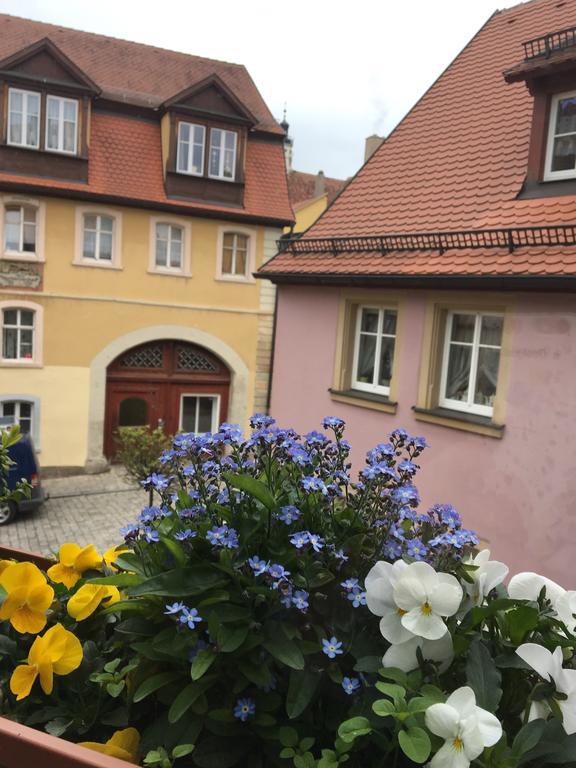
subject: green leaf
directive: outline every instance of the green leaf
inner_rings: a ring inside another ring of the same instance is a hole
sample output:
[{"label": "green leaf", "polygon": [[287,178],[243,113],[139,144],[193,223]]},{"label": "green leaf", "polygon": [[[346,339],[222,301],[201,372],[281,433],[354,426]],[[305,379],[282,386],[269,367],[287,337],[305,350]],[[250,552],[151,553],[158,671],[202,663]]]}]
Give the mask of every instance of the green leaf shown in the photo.
[{"label": "green leaf", "polygon": [[154,595],[159,596],[182,597],[200,594],[210,589],[225,585],[222,576],[218,573],[202,566],[193,566],[185,568],[180,568],[165,572],[144,581],[138,585],[127,590],[131,596],[147,596]]},{"label": "green leaf", "polygon": [[115,558],[114,563],[115,567],[128,572],[133,572],[141,575],[145,575],[145,567],[140,557],[134,553],[130,552],[127,552]]},{"label": "green leaf", "polygon": [[358,672],[375,673],[379,671],[382,667],[382,656],[364,656],[366,657],[359,658],[354,666],[354,670]]},{"label": "green leaf", "polygon": [[133,702],[138,702],[144,699],[151,694],[172,682],[181,677],[181,673],[179,672],[170,671],[153,675],[140,684],[136,690],[133,697]]},{"label": "green leaf", "polygon": [[170,723],[176,723],[194,703],[212,684],[215,678],[212,676],[199,681],[190,683],[181,691],[173,702],[168,713],[168,719]]},{"label": "green leaf", "polygon": [[352,742],[358,737],[371,733],[372,729],[367,718],[363,717],[355,717],[343,722],[338,729],[338,734],[341,739],[346,742]]},{"label": "green leaf", "polygon": [[177,541],[163,535],[160,535],[160,540],[172,556],[177,564],[182,567],[186,566],[187,556],[181,544]]},{"label": "green leaf", "polygon": [[296,718],[303,713],[310,703],[317,689],[321,676],[321,672],[309,669],[310,670],[300,671],[293,670],[290,674],[290,678],[286,702],[286,711],[290,719]]},{"label": "green leaf", "polygon": [[277,633],[276,637],[267,640],[263,642],[264,648],[275,658],[284,664],[296,670],[303,670],[305,666],[305,661],[301,650],[298,645],[281,634]]},{"label": "green leaf", "polygon": [[529,763],[542,767],[551,765],[569,763],[576,763],[576,734],[568,736],[565,732],[561,722],[556,719],[545,722],[545,728],[540,740],[535,747],[520,758],[520,764]]},{"label": "green leaf", "polygon": [[326,569],[320,569],[310,578],[308,587],[311,588],[316,589],[325,585],[329,583],[334,580],[334,576],[331,572]]},{"label": "green leaf", "polygon": [[111,682],[106,685],[106,690],[109,695],[113,698],[117,698],[121,694],[125,687],[125,682],[126,681],[122,680],[118,682]]},{"label": "green leaf", "polygon": [[220,652],[231,653],[238,649],[244,642],[249,632],[249,626],[232,627],[225,625],[221,625],[218,632],[217,641]]},{"label": "green leaf", "polygon": [[388,683],[377,682],[376,687],[379,691],[390,697],[394,702],[397,706],[399,702],[405,698],[406,691],[405,688],[400,685]]},{"label": "green leaf", "polygon": [[437,687],[430,684],[426,684],[421,687],[420,691],[422,695],[431,700],[435,703],[445,703],[446,698],[443,692]]},{"label": "green leaf", "polygon": [[290,758],[294,757],[296,753],[294,749],[291,747],[286,747],[281,750],[280,755],[281,758]]},{"label": "green leaf", "polygon": [[311,737],[305,737],[300,741],[299,745],[299,749],[304,752],[309,751],[315,743],[315,738]]},{"label": "green leaf", "polygon": [[306,752],[305,754],[301,755],[296,755],[293,760],[295,768],[314,768],[315,764],[316,764],[314,758],[310,752]]},{"label": "green leaf", "polygon": [[249,660],[242,660],[238,662],[238,669],[249,681],[262,688],[267,688],[272,682],[272,676],[269,668],[265,665],[256,663]]},{"label": "green leaf", "polygon": [[234,766],[242,765],[242,759],[251,748],[251,742],[247,739],[222,738],[221,736],[210,736],[197,745],[194,754],[194,764],[202,768],[231,768]]},{"label": "green leaf", "polygon": [[512,746],[512,753],[515,757],[519,757],[534,748],[540,741],[545,729],[546,723],[545,719],[537,719],[525,724],[515,736]]},{"label": "green leaf", "polygon": [[122,588],[135,586],[141,583],[143,579],[141,575],[129,573],[120,573],[115,575],[104,577],[99,577],[86,580],[86,583],[98,585],[110,585]]},{"label": "green leaf", "polygon": [[104,671],[110,673],[114,673],[117,669],[122,660],[119,658],[113,659],[115,660],[109,662],[104,665]]},{"label": "green leaf", "polygon": [[295,747],[298,743],[299,738],[297,732],[294,728],[290,727],[281,727],[279,730],[279,740],[282,746],[287,747]]},{"label": "green leaf", "polygon": [[519,646],[524,640],[526,634],[537,627],[539,622],[539,615],[538,610],[526,605],[519,605],[507,612],[506,617],[508,623],[510,639],[514,645]]},{"label": "green leaf", "polygon": [[406,673],[399,669],[391,667],[380,669],[379,673],[381,677],[386,679],[393,680],[406,688],[408,687],[408,677]]},{"label": "green leaf", "polygon": [[172,751],[172,758],[177,759],[189,754],[195,749],[195,745],[191,744],[182,744],[175,747]]},{"label": "green leaf", "polygon": [[430,698],[423,696],[418,696],[411,699],[408,703],[408,711],[413,714],[420,712],[425,712],[429,707],[438,702],[436,699]]},{"label": "green leaf", "polygon": [[191,667],[191,677],[193,681],[199,680],[211,666],[216,659],[217,655],[212,649],[204,649],[197,652]]},{"label": "green leaf", "polygon": [[396,710],[394,705],[390,700],[385,699],[375,701],[372,705],[372,708],[375,714],[382,717],[391,716],[395,714]]},{"label": "green leaf", "polygon": [[476,641],[471,644],[466,665],[466,674],[468,683],[475,693],[477,706],[494,713],[497,708],[502,695],[501,682],[501,673],[497,668],[489,651],[480,641]]},{"label": "green leaf", "polygon": [[57,717],[45,723],[44,728],[47,732],[53,736],[58,737],[62,736],[74,722],[74,720],[63,717]]},{"label": "green leaf", "polygon": [[264,483],[249,475],[241,474],[225,473],[224,478],[229,482],[231,486],[245,492],[262,503],[265,507],[271,511],[276,507],[276,503],[268,488]]},{"label": "green leaf", "polygon": [[0,657],[6,655],[11,657],[16,658],[19,654],[18,646],[16,642],[4,635],[0,635]]},{"label": "green leaf", "polygon": [[401,730],[398,734],[398,740],[401,748],[405,755],[411,760],[416,763],[423,763],[428,759],[431,749],[430,737],[421,727],[413,726],[406,730]]}]

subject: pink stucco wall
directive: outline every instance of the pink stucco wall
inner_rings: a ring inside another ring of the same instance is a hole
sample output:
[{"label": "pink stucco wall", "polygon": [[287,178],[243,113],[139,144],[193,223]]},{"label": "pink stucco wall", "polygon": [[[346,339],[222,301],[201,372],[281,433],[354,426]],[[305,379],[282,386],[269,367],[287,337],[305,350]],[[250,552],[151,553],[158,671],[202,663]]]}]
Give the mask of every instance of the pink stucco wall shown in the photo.
[{"label": "pink stucco wall", "polygon": [[436,502],[450,502],[460,511],[467,527],[473,528],[489,543],[493,556],[509,563],[512,573],[522,570],[536,570],[574,589],[576,582],[576,299],[570,295],[517,294],[513,297],[514,313],[504,436],[500,440],[414,420],[412,406],[416,403],[425,309],[429,297],[425,291],[407,293],[402,346],[397,348],[395,364],[399,381],[397,414],[393,415],[331,401],[328,389],[332,383],[340,292],[335,288],[280,286],[271,411],[280,424],[304,431],[316,428],[324,415],[338,415],[347,421],[347,436],[354,446],[354,468],[360,469],[366,449],[383,440],[394,427],[403,427],[413,434],[424,435],[432,446],[424,455],[417,481],[424,507]]}]

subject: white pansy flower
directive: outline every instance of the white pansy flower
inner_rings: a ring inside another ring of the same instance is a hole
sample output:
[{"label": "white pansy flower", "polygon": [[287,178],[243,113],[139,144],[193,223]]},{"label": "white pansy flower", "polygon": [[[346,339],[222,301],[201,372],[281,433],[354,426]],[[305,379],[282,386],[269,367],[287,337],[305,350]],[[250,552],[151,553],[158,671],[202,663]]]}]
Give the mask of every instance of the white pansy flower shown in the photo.
[{"label": "white pansy flower", "polygon": [[524,572],[515,575],[510,581],[508,592],[509,596],[514,599],[521,599],[536,601],[544,586],[546,590],[546,595],[559,619],[564,622],[571,633],[576,632],[576,619],[574,615],[576,611],[576,590],[568,591],[547,577],[531,572]]},{"label": "white pansy flower", "polygon": [[468,559],[464,564],[475,566],[476,569],[468,572],[473,581],[472,583],[467,582],[463,582],[464,587],[473,606],[480,606],[489,592],[504,581],[509,572],[509,568],[502,562],[490,560],[490,550],[484,549],[473,558]]},{"label": "white pansy flower", "polygon": [[470,687],[464,686],[453,692],[445,703],[434,704],[428,708],[425,714],[426,725],[431,732],[445,739],[445,743],[430,761],[430,768],[466,768],[483,752],[484,748],[492,746],[498,742],[502,735],[502,727],[498,719],[491,713],[477,706],[474,692]]},{"label": "white pansy flower", "polygon": [[562,712],[564,729],[568,735],[576,733],[576,670],[562,668],[563,657],[562,650],[559,645],[552,654],[548,649],[534,643],[524,643],[515,652],[546,681],[553,682],[558,693],[563,694],[563,698],[555,700]]},{"label": "white pansy flower", "polygon": [[440,662],[439,671],[443,672],[449,667],[454,655],[452,636],[448,631],[439,640],[430,640],[414,636],[403,642],[391,646],[383,657],[383,667],[394,667],[409,672],[418,667],[417,650],[421,651],[423,658],[427,661]]},{"label": "white pansy flower", "polygon": [[366,603],[370,611],[374,614],[381,617],[380,630],[384,638],[391,643],[401,643],[414,637],[413,633],[403,626],[401,620],[405,612],[396,605],[394,598],[394,587],[403,572],[408,568],[408,564],[401,559],[392,564],[384,561],[377,562],[369,572],[365,580]]},{"label": "white pansy flower", "polygon": [[450,574],[438,573],[429,565],[423,562],[413,562],[402,571],[393,588],[394,603],[403,613],[400,618],[402,626],[413,634],[429,640],[436,640],[442,637],[448,630],[443,618],[454,615],[458,611],[463,595],[463,591],[457,579]]}]

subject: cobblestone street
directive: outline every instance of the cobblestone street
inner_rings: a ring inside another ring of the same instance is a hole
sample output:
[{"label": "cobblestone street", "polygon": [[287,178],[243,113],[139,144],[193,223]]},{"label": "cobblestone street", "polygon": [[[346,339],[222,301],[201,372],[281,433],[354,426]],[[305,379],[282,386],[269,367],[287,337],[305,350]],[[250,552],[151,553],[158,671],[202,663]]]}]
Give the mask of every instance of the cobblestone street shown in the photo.
[{"label": "cobblestone street", "polygon": [[37,512],[18,515],[13,522],[0,528],[0,544],[46,555],[53,554],[62,542],[73,542],[83,545],[94,543],[99,551],[121,541],[118,529],[132,520],[147,502],[147,493],[137,487],[134,482],[127,480],[122,470],[116,466],[109,472],[97,475],[85,475],[43,480],[43,486],[51,497]]}]

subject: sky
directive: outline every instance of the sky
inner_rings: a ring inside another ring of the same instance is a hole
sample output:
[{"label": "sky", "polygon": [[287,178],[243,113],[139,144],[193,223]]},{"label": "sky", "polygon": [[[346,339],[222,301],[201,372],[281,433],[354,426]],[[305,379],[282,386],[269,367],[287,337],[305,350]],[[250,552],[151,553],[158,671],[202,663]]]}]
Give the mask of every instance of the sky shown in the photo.
[{"label": "sky", "polygon": [[372,134],[387,135],[496,9],[516,5],[516,0],[309,0],[161,0],[0,0],[0,12],[16,15],[245,65],[275,117],[281,121],[285,107],[294,146],[293,168],[312,173],[322,170],[329,177],[346,178],[354,174],[363,162],[365,138]]}]

